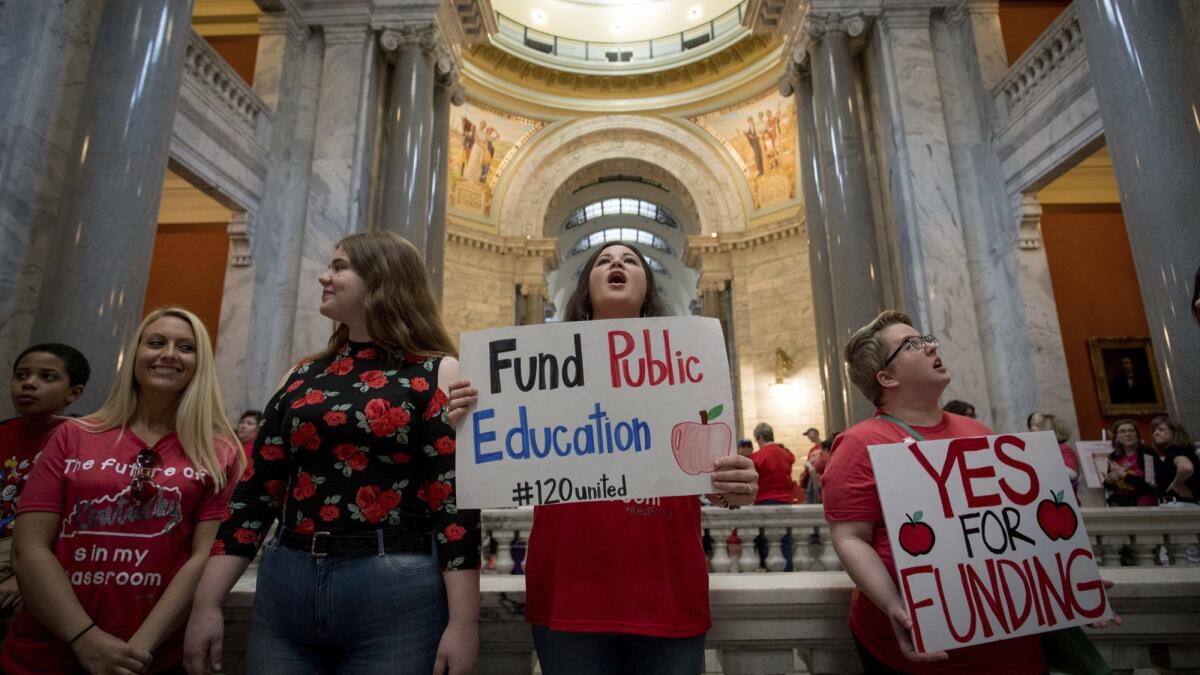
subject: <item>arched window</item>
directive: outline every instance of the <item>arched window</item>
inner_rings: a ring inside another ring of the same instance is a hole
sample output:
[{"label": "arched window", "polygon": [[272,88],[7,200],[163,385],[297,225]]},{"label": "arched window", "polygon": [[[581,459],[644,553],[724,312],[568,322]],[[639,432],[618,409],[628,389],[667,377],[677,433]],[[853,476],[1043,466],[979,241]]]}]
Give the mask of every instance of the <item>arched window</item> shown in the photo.
[{"label": "arched window", "polygon": [[639,216],[676,229],[680,228],[678,222],[668,209],[652,202],[633,198],[611,198],[585,205],[574,211],[569,215],[564,224],[564,229],[573,229],[602,216],[621,215],[630,215]]},{"label": "arched window", "polygon": [[666,241],[650,232],[635,228],[610,228],[595,232],[580,239],[571,248],[568,252],[568,257],[582,253],[600,244],[616,241],[648,245],[669,255],[675,255],[675,251]]}]

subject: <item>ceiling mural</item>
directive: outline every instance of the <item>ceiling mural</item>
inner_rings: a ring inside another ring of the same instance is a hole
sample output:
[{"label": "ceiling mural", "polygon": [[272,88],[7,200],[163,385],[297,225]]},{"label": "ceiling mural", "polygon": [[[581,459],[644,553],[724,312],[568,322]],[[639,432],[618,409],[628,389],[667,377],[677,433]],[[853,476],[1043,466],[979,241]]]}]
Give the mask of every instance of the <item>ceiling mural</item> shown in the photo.
[{"label": "ceiling mural", "polygon": [[709,132],[730,152],[749,182],[755,210],[795,199],[797,145],[795,135],[796,125],[794,99],[772,91],[762,96],[692,120]]},{"label": "ceiling mural", "polygon": [[449,208],[478,215],[489,216],[494,189],[504,169],[520,146],[545,126],[544,122],[503,112],[469,101],[460,107],[452,108],[448,159],[449,165]]}]

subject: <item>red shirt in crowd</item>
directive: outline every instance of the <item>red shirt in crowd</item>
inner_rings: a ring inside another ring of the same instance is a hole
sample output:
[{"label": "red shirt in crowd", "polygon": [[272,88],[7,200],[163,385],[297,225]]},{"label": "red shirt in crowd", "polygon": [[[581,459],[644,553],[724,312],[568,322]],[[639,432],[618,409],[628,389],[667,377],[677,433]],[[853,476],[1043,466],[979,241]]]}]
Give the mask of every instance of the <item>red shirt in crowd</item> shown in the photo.
[{"label": "red shirt in crowd", "polygon": [[[209,478],[196,472],[173,432],[153,446],[161,461],[153,476],[159,494],[140,506],[129,500],[130,467],[145,444],[129,428],[92,433],[75,421],[61,425],[46,444],[23,493],[19,513],[54,513],[62,516],[62,524],[54,550],[84,610],[100,629],[126,641],[134,635],[180,568],[191,556],[193,532],[197,522],[222,519],[237,478],[233,444],[226,444],[222,453],[227,469],[227,486],[218,494]],[[82,672],[69,647],[32,615],[27,606],[23,606],[0,653],[0,673],[71,673]],[[156,651],[151,673],[179,664],[182,657],[183,626]]]},{"label": "red shirt in crowd", "polygon": [[[874,523],[873,546],[895,581],[896,571],[868,451],[868,446],[901,442],[911,434],[899,426],[883,419],[869,419],[855,425],[837,437],[822,482],[825,516],[829,522],[870,521]],[[890,667],[917,675],[956,673],[1002,673],[1014,675],[1025,673],[1043,673],[1048,670],[1040,644],[1040,636],[1035,635],[950,650],[948,660],[934,663],[921,663],[907,660],[901,652],[887,616],[868,598],[856,589],[852,596],[849,617],[851,631],[873,656]],[[928,440],[989,435],[991,430],[972,419],[946,412],[940,424],[928,427],[912,426],[923,439]]]},{"label": "red shirt in crowd", "polygon": [[607,501],[536,507],[525,570],[527,591],[526,621],[562,632],[613,632],[672,638],[693,637],[707,632],[711,625],[708,598],[708,570],[701,539],[700,506],[696,496]]},{"label": "red shirt in crowd", "polygon": [[48,428],[32,428],[22,416],[0,422],[0,504],[0,537],[12,536],[12,523],[18,509],[20,494],[31,471],[38,453],[46,440],[57,425],[53,425]]},{"label": "red shirt in crowd", "polygon": [[777,443],[768,443],[753,453],[750,457],[758,474],[758,492],[755,502],[757,504],[767,501],[781,502],[788,504],[792,503],[795,484],[792,478],[792,469],[795,459],[790,451]]}]

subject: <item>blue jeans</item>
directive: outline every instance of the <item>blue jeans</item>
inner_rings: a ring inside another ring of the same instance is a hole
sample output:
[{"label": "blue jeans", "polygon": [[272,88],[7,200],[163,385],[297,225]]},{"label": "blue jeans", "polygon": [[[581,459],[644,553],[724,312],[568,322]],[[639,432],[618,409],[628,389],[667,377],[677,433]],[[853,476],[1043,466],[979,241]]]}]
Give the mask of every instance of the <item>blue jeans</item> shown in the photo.
[{"label": "blue jeans", "polygon": [[266,549],[259,569],[252,611],[245,668],[247,675],[324,675],[427,675],[432,672],[439,641],[448,621],[447,599],[436,556],[429,554],[395,554],[316,558],[271,542]]},{"label": "blue jeans", "polygon": [[698,675],[703,672],[705,635],[683,638],[667,638],[615,633],[577,633],[552,630],[544,626],[534,625],[532,630],[541,670],[544,675]]}]

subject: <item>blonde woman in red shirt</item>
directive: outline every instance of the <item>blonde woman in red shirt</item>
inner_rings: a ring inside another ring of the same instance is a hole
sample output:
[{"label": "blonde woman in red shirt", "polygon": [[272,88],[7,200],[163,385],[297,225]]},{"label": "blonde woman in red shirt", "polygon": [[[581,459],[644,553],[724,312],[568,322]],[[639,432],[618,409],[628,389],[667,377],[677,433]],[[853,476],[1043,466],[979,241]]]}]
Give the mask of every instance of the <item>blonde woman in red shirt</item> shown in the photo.
[{"label": "blonde woman in red shirt", "polygon": [[[697,496],[641,500],[589,502],[536,507],[526,566],[526,620],[531,623],[542,672],[548,675],[697,675],[703,668],[704,637],[711,625],[708,598],[708,571],[701,541],[700,506]],[[663,316],[665,311],[646,260],[635,248],[612,241],[591,255],[565,310],[565,321]],[[713,501],[731,506],[753,504],[758,479],[750,458],[736,455],[719,459],[712,477]],[[476,401],[477,392],[465,380],[451,384],[451,422],[457,422]]]}]

